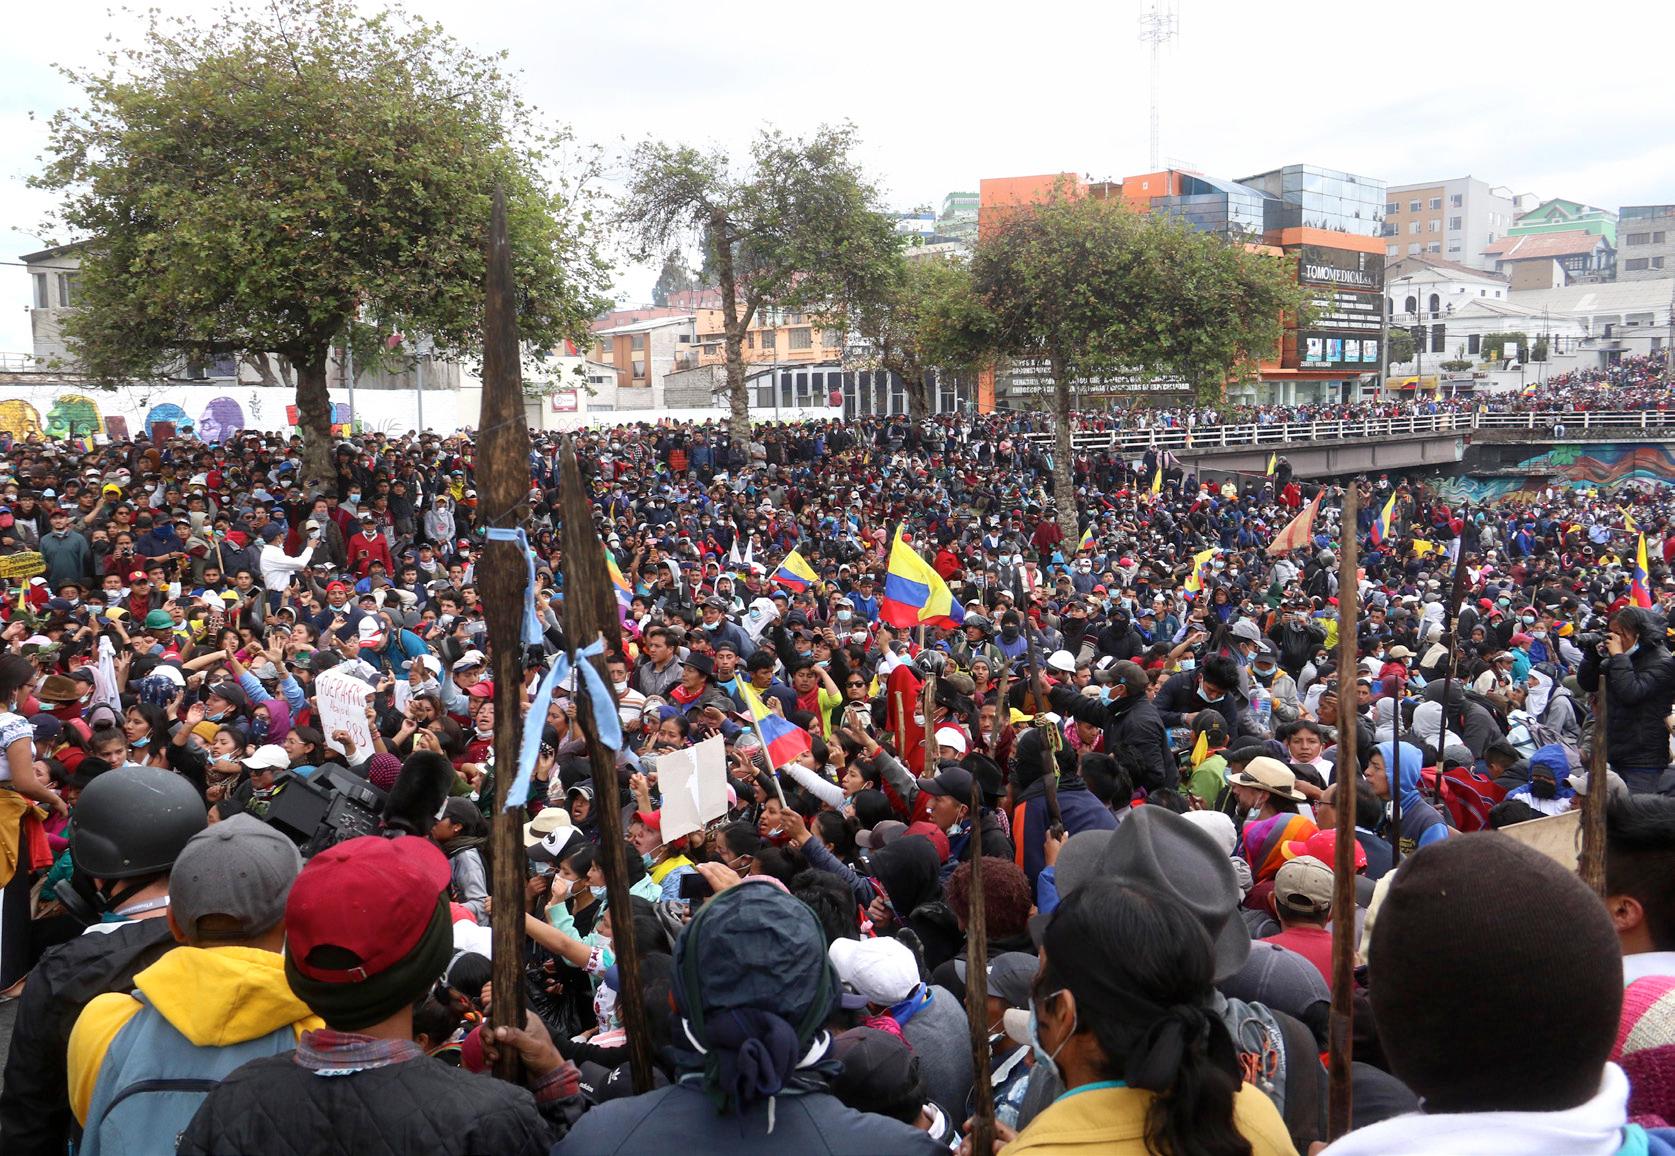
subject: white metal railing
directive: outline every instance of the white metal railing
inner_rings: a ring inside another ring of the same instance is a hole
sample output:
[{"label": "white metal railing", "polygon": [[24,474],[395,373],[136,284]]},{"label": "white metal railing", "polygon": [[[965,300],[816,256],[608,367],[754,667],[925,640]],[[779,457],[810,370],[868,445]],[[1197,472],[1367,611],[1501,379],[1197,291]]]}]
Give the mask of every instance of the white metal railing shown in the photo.
[{"label": "white metal railing", "polygon": [[[1280,446],[1306,442],[1355,440],[1482,429],[1530,429],[1549,434],[1561,426],[1567,433],[1596,429],[1675,428],[1675,412],[1651,409],[1603,412],[1542,410],[1507,412],[1452,411],[1395,416],[1282,422],[1198,425],[1194,428],[1178,427],[1139,429],[1076,430],[1071,437],[1077,450],[1100,449],[1139,453],[1151,448],[1163,450],[1198,450],[1246,446]],[[1052,431],[1035,431],[1021,436],[1038,443],[1051,444]]]}]

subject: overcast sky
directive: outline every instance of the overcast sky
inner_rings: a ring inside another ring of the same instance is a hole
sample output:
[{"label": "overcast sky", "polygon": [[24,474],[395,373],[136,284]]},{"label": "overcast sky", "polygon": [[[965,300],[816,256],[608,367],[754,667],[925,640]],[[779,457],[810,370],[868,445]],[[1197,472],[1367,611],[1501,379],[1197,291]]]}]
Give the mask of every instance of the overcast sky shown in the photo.
[{"label": "overcast sky", "polygon": [[[975,189],[981,177],[1072,171],[1105,178],[1146,171],[1148,158],[1148,54],[1137,38],[1140,1],[918,4],[864,0],[826,7],[712,0],[702,4],[624,0],[416,0],[410,5],[477,49],[509,51],[527,96],[582,137],[614,152],[647,135],[738,149],[765,123],[802,133],[824,121],[852,119],[863,138],[863,161],[902,209],[939,201],[951,189]],[[1163,161],[1230,179],[1297,161],[1335,167],[1396,184],[1470,174],[1516,190],[1610,206],[1675,200],[1675,139],[1668,73],[1657,67],[1624,65],[1633,55],[1615,17],[1591,34],[1506,5],[1414,0],[1398,5],[1355,5],[1336,0],[1282,0],[1259,4],[1179,0],[1179,37],[1163,51]],[[85,64],[114,36],[130,36],[138,23],[91,0],[7,4],[0,68],[0,260],[38,249],[48,200],[25,185],[44,143],[43,118],[78,95],[53,72],[53,62]],[[23,269],[0,265],[0,353],[29,351],[29,286]],[[1675,7],[1634,3],[1633,43],[1675,43]],[[617,287],[626,300],[648,296],[650,276],[629,268]],[[206,12],[215,6],[193,0],[155,0],[168,12]]]}]

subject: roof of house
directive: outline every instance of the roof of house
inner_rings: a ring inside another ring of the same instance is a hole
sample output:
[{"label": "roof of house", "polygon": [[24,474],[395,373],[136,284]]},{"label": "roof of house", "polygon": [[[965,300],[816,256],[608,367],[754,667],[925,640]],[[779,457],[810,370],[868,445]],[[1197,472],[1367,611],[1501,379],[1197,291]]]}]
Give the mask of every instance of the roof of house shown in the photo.
[{"label": "roof of house", "polygon": [[33,264],[46,260],[66,255],[80,249],[85,242],[72,242],[72,243],[54,246],[46,249],[18,256],[18,260],[25,264]]},{"label": "roof of house", "polygon": [[1503,236],[1485,246],[1484,254],[1495,255],[1500,261],[1514,261],[1536,259],[1548,259],[1592,253],[1605,239],[1600,235],[1578,230],[1567,230],[1559,232]]},{"label": "roof of house", "polygon": [[595,336],[602,336],[645,332],[672,325],[691,324],[695,317],[690,313],[679,313],[673,315],[648,318],[624,324],[594,330]]},{"label": "roof of house", "polygon": [[1515,303],[1537,312],[1547,311],[1553,314],[1574,314],[1652,313],[1660,318],[1666,315],[1674,278],[1662,278],[1575,285],[1545,289],[1514,291],[1511,296]]},{"label": "roof of house", "polygon": [[1393,275],[1408,275],[1424,268],[1444,274],[1451,274],[1500,283],[1509,282],[1507,275],[1478,269],[1432,255],[1414,254],[1386,265],[1386,278],[1387,284]]}]

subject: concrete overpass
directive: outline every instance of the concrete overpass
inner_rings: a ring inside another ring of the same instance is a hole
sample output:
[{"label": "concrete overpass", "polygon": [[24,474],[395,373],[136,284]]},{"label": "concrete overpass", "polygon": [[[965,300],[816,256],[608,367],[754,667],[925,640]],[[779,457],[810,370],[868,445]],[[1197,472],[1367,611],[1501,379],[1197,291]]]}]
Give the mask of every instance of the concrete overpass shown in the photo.
[{"label": "concrete overpass", "polygon": [[[1523,448],[1587,443],[1644,444],[1675,442],[1675,412],[1639,410],[1601,412],[1535,411],[1509,413],[1445,412],[1365,419],[1231,424],[1148,430],[1078,430],[1072,437],[1077,450],[1114,451],[1126,459],[1139,459],[1149,449],[1171,452],[1185,465],[1199,470],[1264,473],[1271,453],[1285,455],[1297,475],[1311,477],[1412,470],[1458,473],[1480,467],[1495,473],[1515,458],[1528,457]],[[1028,434],[1031,440],[1050,448],[1052,433]]]}]

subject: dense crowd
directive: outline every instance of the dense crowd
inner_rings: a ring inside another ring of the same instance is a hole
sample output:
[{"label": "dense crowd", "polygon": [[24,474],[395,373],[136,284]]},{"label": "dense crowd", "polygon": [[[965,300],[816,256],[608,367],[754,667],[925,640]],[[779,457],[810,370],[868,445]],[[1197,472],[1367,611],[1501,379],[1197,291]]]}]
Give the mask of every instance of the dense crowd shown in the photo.
[{"label": "dense crowd", "polygon": [[[1057,493],[1036,417],[1005,414],[760,426],[746,445],[717,425],[644,424],[576,435],[591,517],[620,578],[605,682],[547,675],[593,641],[567,633],[557,440],[535,434],[524,528],[535,579],[521,664],[532,759],[498,764],[491,647],[478,580],[486,538],[470,436],[360,436],[335,447],[333,479],[307,478],[297,440],[246,433],[226,442],[0,443],[0,994],[18,1005],[0,1100],[0,1146],[8,1155],[80,1151],[333,1152],[967,1151],[978,1086],[989,1086],[1004,1152],[1297,1153],[1326,1140],[1326,1050],[1335,922],[1356,928],[1354,1128],[1327,1152],[1675,1153],[1675,785],[1670,732],[1675,676],[1664,613],[1675,600],[1675,490],[1552,490],[1493,506],[1448,504],[1416,477],[1361,477],[1356,525],[1339,524],[1343,490],[1329,479],[1217,473],[1159,452],[1079,454],[1072,493]],[[525,1028],[490,1028],[491,922],[506,902],[523,907]],[[1604,900],[1542,846],[1596,788],[1607,796]],[[525,890],[491,896],[495,783],[524,805]],[[630,905],[613,909],[593,770],[615,764]],[[1640,404],[1629,381],[1554,378],[1549,404]],[[1223,407],[1124,415],[1137,429],[1279,418]],[[1353,808],[1353,911],[1335,905],[1336,816]],[[1340,549],[1353,534],[1360,552],[1354,621],[1340,617]],[[980,981],[991,1063],[977,1071],[965,1001]],[[965,967],[976,870],[987,967]],[[634,1095],[629,1053],[649,1041],[655,1089]],[[521,1057],[520,1084],[487,1074],[507,1049]],[[1383,412],[1372,403],[1289,411],[1303,417]],[[631,939],[640,983],[624,984],[617,953]],[[581,698],[608,724],[577,723]]]}]

